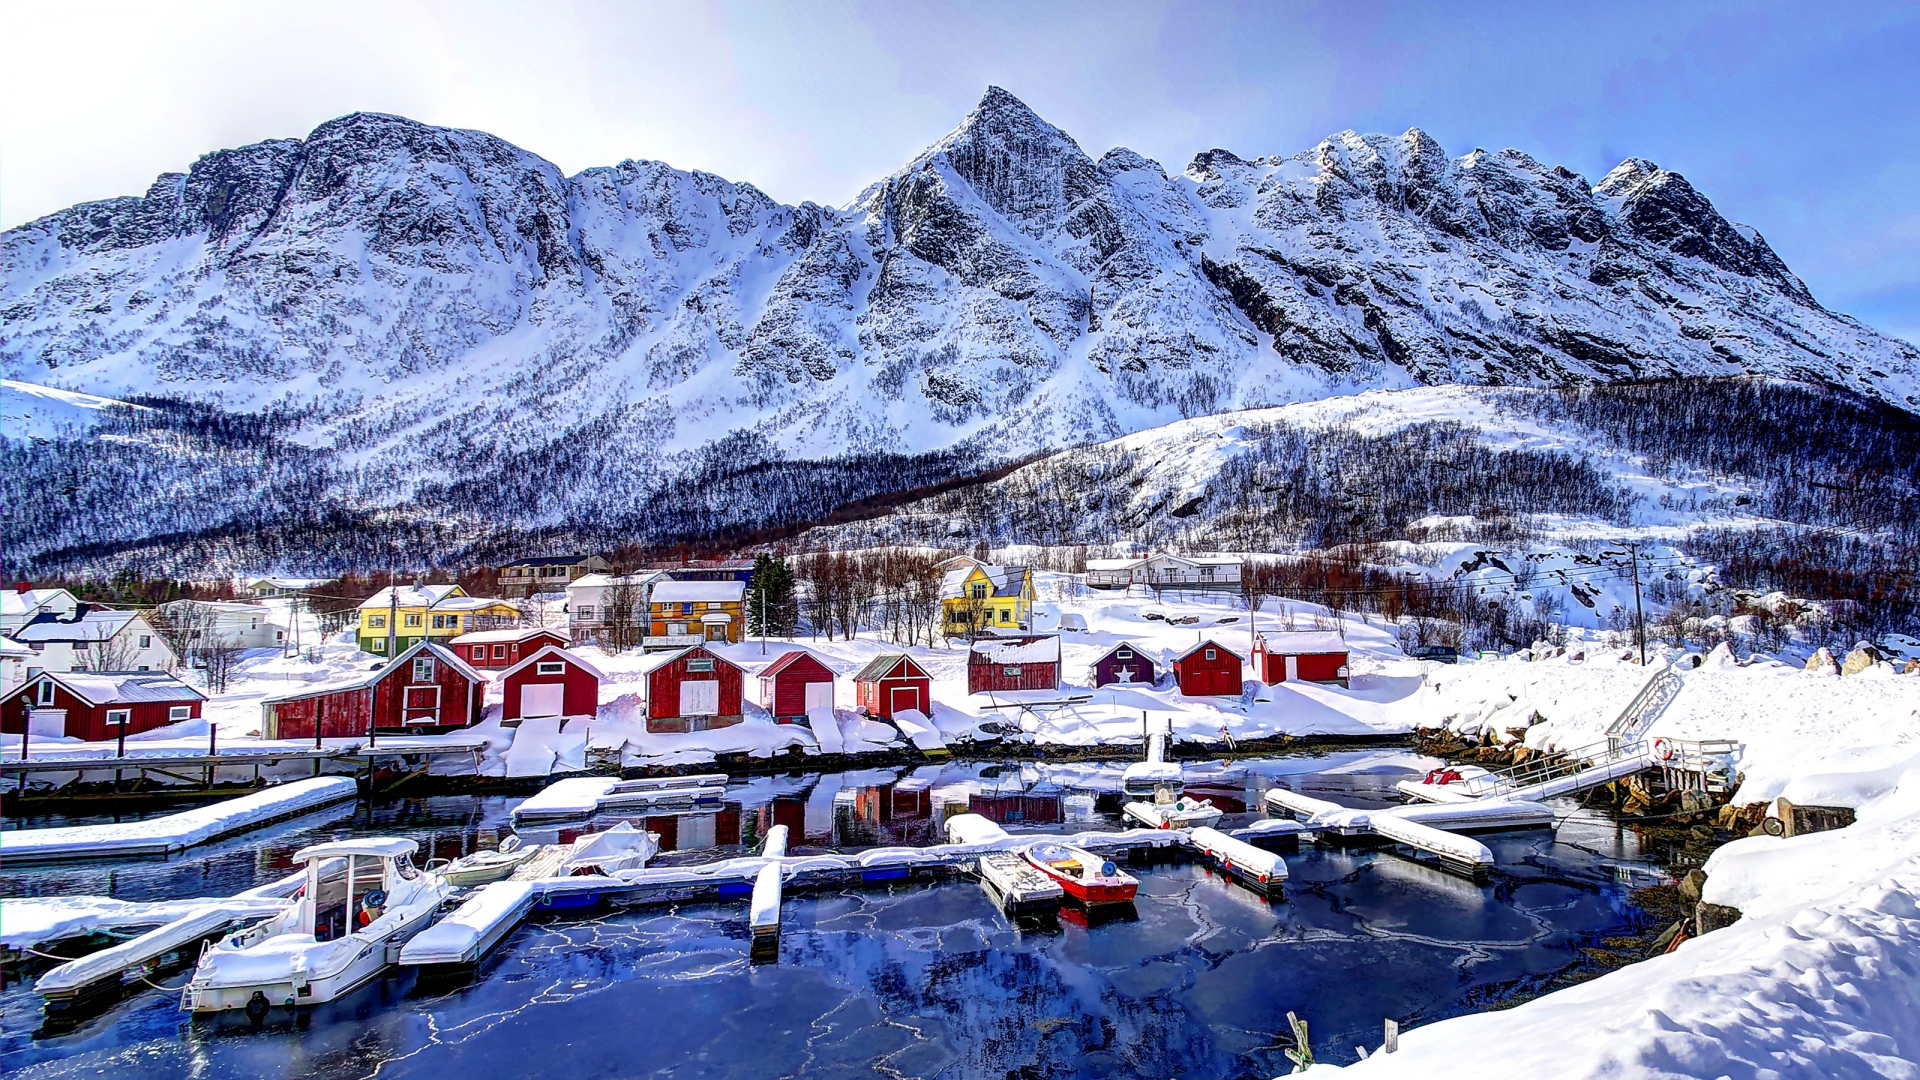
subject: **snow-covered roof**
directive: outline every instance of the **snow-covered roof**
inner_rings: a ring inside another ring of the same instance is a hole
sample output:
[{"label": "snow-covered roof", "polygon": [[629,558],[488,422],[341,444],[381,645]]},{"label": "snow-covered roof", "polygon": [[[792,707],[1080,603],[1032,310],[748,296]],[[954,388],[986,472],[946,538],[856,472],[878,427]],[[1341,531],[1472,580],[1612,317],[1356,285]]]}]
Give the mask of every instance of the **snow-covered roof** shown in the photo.
[{"label": "snow-covered roof", "polygon": [[1133,569],[1141,565],[1146,561],[1142,558],[1121,558],[1119,559],[1090,559],[1085,563],[1087,571],[1117,571]]},{"label": "snow-covered roof", "polygon": [[13,632],[13,638],[27,644],[65,643],[89,643],[110,640],[126,628],[138,616],[136,612],[100,610],[83,605],[70,617],[64,618],[52,612],[44,612]]},{"label": "snow-covered roof", "polygon": [[1245,658],[1236,651],[1210,639],[1205,639],[1177,655],[1176,661],[1183,660],[1204,649],[1210,648],[1222,651],[1238,660],[1244,662]]},{"label": "snow-covered roof", "polygon": [[655,603],[723,602],[740,602],[743,598],[746,585],[739,581],[683,581],[670,580],[657,583],[652,590],[650,600]]},{"label": "snow-covered roof", "polygon": [[556,628],[544,627],[495,630],[466,633],[449,639],[448,644],[484,644],[521,642],[543,634],[556,636],[565,641],[570,636],[564,631]]},{"label": "snow-covered roof", "polygon": [[1145,649],[1130,641],[1121,641],[1096,657],[1091,666],[1096,666],[1120,650],[1129,650],[1138,657],[1157,663],[1160,659],[1155,652]]},{"label": "snow-covered roof", "polygon": [[157,702],[206,701],[206,695],[171,675],[152,672],[96,672],[74,671],[61,673],[45,672],[41,677],[53,680],[84,701],[94,706]]},{"label": "snow-covered roof", "polygon": [[398,592],[397,607],[430,607],[446,598],[460,593],[460,586],[451,584],[436,584],[417,586],[391,586],[380,589],[358,606],[362,610],[392,606],[396,604],[391,595],[397,588]]},{"label": "snow-covered roof", "polygon": [[1336,632],[1313,631],[1309,632],[1282,632],[1259,635],[1266,652],[1282,655],[1293,654],[1298,655],[1348,652],[1348,645]]},{"label": "snow-covered roof", "polygon": [[[642,674],[650,674],[695,650],[704,648],[698,644],[668,652],[649,654],[640,661],[637,670]],[[726,658],[712,653],[709,649],[709,653],[719,663],[739,668],[739,666]]]},{"label": "snow-covered roof", "polygon": [[369,687],[386,677],[400,666],[412,660],[418,652],[425,650],[439,662],[448,664],[472,682],[485,682],[486,677],[441,643],[422,640],[376,670],[358,678],[317,685],[291,692],[262,699],[261,705],[272,704]]},{"label": "snow-covered roof", "polygon": [[975,641],[970,649],[979,664],[1009,664],[1058,662],[1060,658],[1060,639],[1056,636],[1017,638],[986,638]]},{"label": "snow-covered roof", "polygon": [[885,653],[872,658],[854,677],[855,681],[873,681],[884,677],[903,661],[912,666],[914,670],[910,673],[911,677],[927,677],[927,673],[907,655],[902,653]]},{"label": "snow-covered roof", "polygon": [[600,670],[577,655],[556,646],[549,645],[542,648],[501,673],[500,678],[504,680],[530,665],[540,661],[564,661],[592,675],[598,680],[604,680],[605,676]]},{"label": "snow-covered roof", "polygon": [[566,566],[573,566],[597,557],[592,555],[582,554],[576,555],[555,556],[520,559],[504,565],[508,567]]},{"label": "snow-covered roof", "polygon": [[309,846],[295,852],[291,859],[297,863],[305,863],[317,858],[356,855],[384,857],[395,857],[411,855],[417,851],[419,846],[416,840],[401,838],[362,838],[337,840]]},{"label": "snow-covered roof", "polygon": [[510,601],[497,598],[492,598],[461,596],[451,596],[440,600],[432,605],[431,610],[437,612],[462,611],[470,611],[502,606],[518,610],[518,606]]},{"label": "snow-covered roof", "polygon": [[793,648],[760,669],[757,676],[762,679],[770,678],[803,659],[813,659],[831,672],[834,668],[822,658],[805,649]]},{"label": "snow-covered roof", "polygon": [[189,610],[197,609],[225,614],[265,617],[272,614],[272,609],[263,604],[234,601],[182,599],[159,605],[158,610],[165,611],[183,608]]},{"label": "snow-covered roof", "polygon": [[328,579],[267,576],[253,578],[246,581],[246,587],[251,589],[268,588],[293,589],[310,589],[327,583]]},{"label": "snow-covered roof", "polygon": [[64,597],[67,607],[78,603],[67,590],[61,588],[21,590],[9,589],[0,594],[0,615],[13,616],[24,616],[47,604]]},{"label": "snow-covered roof", "polygon": [[589,573],[576,579],[568,585],[568,593],[572,592],[576,589],[603,588],[621,584],[626,584],[639,586],[666,577],[665,571],[650,571],[619,576],[601,573]]},{"label": "snow-covered roof", "polygon": [[942,599],[963,598],[965,585],[977,573],[985,575],[992,586],[992,596],[996,598],[1018,596],[1024,585],[1028,571],[1026,566],[1000,566],[978,565],[949,570],[943,577],[941,588]]},{"label": "snow-covered roof", "polygon": [[30,658],[38,654],[28,646],[19,642],[8,636],[0,635],[0,656]]}]

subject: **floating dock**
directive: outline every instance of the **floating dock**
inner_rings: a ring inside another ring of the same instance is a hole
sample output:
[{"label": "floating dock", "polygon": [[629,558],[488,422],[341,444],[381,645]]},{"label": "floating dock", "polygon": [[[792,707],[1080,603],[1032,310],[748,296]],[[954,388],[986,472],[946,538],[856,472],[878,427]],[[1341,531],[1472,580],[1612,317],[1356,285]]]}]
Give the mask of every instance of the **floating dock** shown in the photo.
[{"label": "floating dock", "polygon": [[415,935],[403,945],[399,957],[401,965],[425,967],[463,967],[475,965],[531,913],[541,896],[536,882],[507,880],[486,884],[474,892],[450,915]]},{"label": "floating dock", "polygon": [[1050,912],[1057,909],[1064,896],[1064,891],[1056,881],[1036,868],[1022,855],[1009,852],[999,852],[981,856],[976,862],[976,872],[984,888],[1002,910],[1010,916]]},{"label": "floating dock", "polygon": [[1283,884],[1288,875],[1286,864],[1280,856],[1208,827],[1199,827],[1191,830],[1189,835],[1194,846],[1225,871],[1261,893],[1269,893]]},{"label": "floating dock", "polygon": [[1273,788],[1265,796],[1270,811],[1292,814],[1309,832],[1342,836],[1376,836],[1437,855],[1445,863],[1479,879],[1495,864],[1491,850],[1479,842],[1437,826],[1437,820],[1457,824],[1477,817],[1489,822],[1503,814],[1525,813],[1503,804],[1488,803],[1464,804],[1452,803],[1433,806],[1425,821],[1415,819],[1410,813],[1416,807],[1393,807],[1376,810],[1355,809],[1282,788]]},{"label": "floating dock", "polygon": [[302,815],[327,806],[354,799],[359,791],[355,780],[344,777],[304,779],[183,812],[138,821],[0,832],[0,859],[12,866],[75,860],[167,857],[182,850]]},{"label": "floating dock", "polygon": [[683,809],[720,801],[725,797],[726,774],[701,775],[623,780],[612,777],[576,777],[556,781],[518,805],[510,813],[515,825],[585,819],[601,811],[629,809]]}]

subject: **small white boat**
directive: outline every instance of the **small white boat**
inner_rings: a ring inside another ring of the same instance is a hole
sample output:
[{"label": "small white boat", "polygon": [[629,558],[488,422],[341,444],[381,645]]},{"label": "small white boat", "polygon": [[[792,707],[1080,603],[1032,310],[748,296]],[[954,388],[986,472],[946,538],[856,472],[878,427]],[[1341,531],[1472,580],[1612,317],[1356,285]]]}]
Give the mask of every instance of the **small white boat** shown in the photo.
[{"label": "small white boat", "polygon": [[476,852],[449,863],[437,860],[429,862],[426,869],[445,878],[450,885],[460,888],[475,887],[508,877],[522,864],[542,850],[542,844],[524,845],[519,836],[508,836],[495,850]]},{"label": "small white boat", "polygon": [[410,839],[377,838],[338,841],[314,845],[294,853],[294,861],[306,865],[306,881],[285,913],[206,947],[182,996],[182,1007],[200,1014],[241,1009],[258,1021],[275,1007],[317,1004],[341,997],[376,977],[396,961],[400,945],[430,923],[452,890],[443,877],[418,870],[410,860],[419,845]]},{"label": "small white boat", "polygon": [[1188,829],[1198,827],[1212,827],[1223,815],[1223,811],[1207,800],[1183,797],[1167,802],[1129,802],[1124,808],[1125,814],[1150,828],[1161,829]]},{"label": "small white boat", "polygon": [[613,875],[622,870],[642,868],[659,850],[658,835],[637,829],[629,823],[623,821],[604,831],[581,836],[569,846],[558,870],[558,876]]}]

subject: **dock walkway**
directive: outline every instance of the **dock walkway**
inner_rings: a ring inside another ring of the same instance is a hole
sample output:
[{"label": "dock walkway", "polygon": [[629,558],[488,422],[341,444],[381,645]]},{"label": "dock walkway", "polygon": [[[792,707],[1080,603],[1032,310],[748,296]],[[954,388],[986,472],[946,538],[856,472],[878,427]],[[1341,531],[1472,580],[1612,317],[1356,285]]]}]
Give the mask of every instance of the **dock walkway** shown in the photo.
[{"label": "dock walkway", "polygon": [[0,860],[11,866],[86,859],[166,857],[188,848],[261,827],[357,797],[356,781],[344,776],[301,780],[174,814],[137,821],[0,831]]}]

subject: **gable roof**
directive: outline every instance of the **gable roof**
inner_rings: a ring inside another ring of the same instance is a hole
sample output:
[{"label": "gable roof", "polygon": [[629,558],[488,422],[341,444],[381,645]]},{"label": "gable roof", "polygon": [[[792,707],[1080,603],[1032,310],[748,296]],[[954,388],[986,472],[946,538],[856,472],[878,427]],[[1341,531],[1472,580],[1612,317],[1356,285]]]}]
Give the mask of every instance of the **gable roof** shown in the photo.
[{"label": "gable roof", "polygon": [[[377,591],[358,606],[360,610],[393,606],[404,607],[429,607],[450,596],[465,596],[464,590],[456,584],[438,584],[417,586],[388,586]],[[390,600],[390,596],[397,588],[398,592],[397,604]]]},{"label": "gable roof", "polygon": [[461,645],[521,642],[542,635],[551,635],[565,642],[570,640],[569,634],[564,630],[551,627],[533,627],[529,628],[508,629],[471,632],[448,639],[447,644],[454,645]]},{"label": "gable roof", "polygon": [[23,591],[9,589],[0,593],[0,613],[9,616],[24,616],[64,597],[68,604],[79,603],[65,588],[42,588]]},{"label": "gable roof", "polygon": [[731,666],[745,674],[745,669],[727,658],[707,649],[702,645],[691,645],[669,652],[649,654],[641,662],[638,668],[639,673],[648,675],[695,651],[704,651],[717,661]]},{"label": "gable roof", "polygon": [[503,607],[518,611],[520,607],[512,602],[498,598],[473,597],[463,595],[445,597],[434,603],[430,610],[436,612],[474,611],[494,607]]},{"label": "gable roof", "polygon": [[804,660],[810,660],[833,675],[833,669],[812,653],[803,649],[792,649],[758,671],[758,678],[765,679],[774,677],[788,668]]},{"label": "gable roof", "polygon": [[981,564],[949,570],[943,577],[941,588],[942,599],[963,599],[965,587],[977,572],[987,578],[992,587],[991,596],[995,598],[1019,596],[1029,573],[1029,568],[1024,566],[993,566]]},{"label": "gable roof", "polygon": [[1296,655],[1349,653],[1349,646],[1337,633],[1326,631],[1288,631],[1270,635],[1263,633],[1258,638],[1262,651],[1277,655]]},{"label": "gable roof", "polygon": [[263,576],[245,580],[245,587],[252,589],[264,587],[301,590],[314,588],[327,583],[329,579],[270,576]]},{"label": "gable roof", "polygon": [[9,636],[0,635],[0,656],[22,658],[30,658],[38,654],[34,650]]},{"label": "gable roof", "polygon": [[861,669],[854,677],[855,681],[874,681],[887,677],[899,664],[904,663],[912,669],[905,677],[922,678],[930,678],[927,672],[906,653],[885,653],[877,656]]},{"label": "gable roof", "polygon": [[622,584],[643,586],[667,576],[666,571],[640,571],[625,575],[615,575],[595,572],[586,574],[572,581],[567,587],[569,594],[577,589],[604,588]]},{"label": "gable roof", "polygon": [[1175,656],[1175,663],[1186,660],[1190,656],[1204,648],[1216,648],[1244,663],[1245,657],[1233,650],[1211,639],[1205,639]]},{"label": "gable roof", "polygon": [[11,634],[15,640],[25,644],[68,643],[94,643],[113,639],[138,617],[138,612],[105,610],[81,603],[68,617],[54,612],[41,612]]},{"label": "gable roof", "polygon": [[1057,663],[1060,659],[1060,638],[1054,635],[978,639],[971,644],[969,664],[984,664]]},{"label": "gable roof", "polygon": [[8,697],[21,693],[42,679],[54,681],[76,697],[94,706],[157,702],[206,701],[208,696],[170,674],[151,672],[73,672],[45,672],[17,687]]},{"label": "gable roof", "polygon": [[303,699],[309,697],[371,687],[414,658],[415,654],[425,650],[440,662],[448,664],[471,682],[486,683],[486,677],[442,644],[424,639],[412,646],[378,669],[358,678],[322,684],[305,689],[262,699],[262,705]]},{"label": "gable roof", "polygon": [[575,555],[552,556],[521,559],[505,564],[506,567],[571,566],[580,564],[600,557],[589,554],[577,554]]},{"label": "gable roof", "polygon": [[695,580],[665,580],[654,585],[650,597],[650,603],[727,602],[741,602],[744,596],[745,583],[735,580],[717,581]]},{"label": "gable roof", "polygon": [[542,660],[558,660],[563,661],[592,675],[598,680],[604,680],[605,676],[602,672],[579,656],[557,646],[547,645],[501,673],[499,678],[503,681],[530,665]]},{"label": "gable roof", "polygon": [[1156,664],[1160,662],[1158,655],[1131,642],[1123,640],[1102,653],[1091,662],[1090,666],[1097,666],[1117,652],[1122,649],[1129,649],[1137,656]]},{"label": "gable roof", "polygon": [[1094,559],[1086,560],[1085,567],[1087,571],[1112,571],[1133,569],[1142,565],[1146,560],[1140,557],[1132,558]]}]

